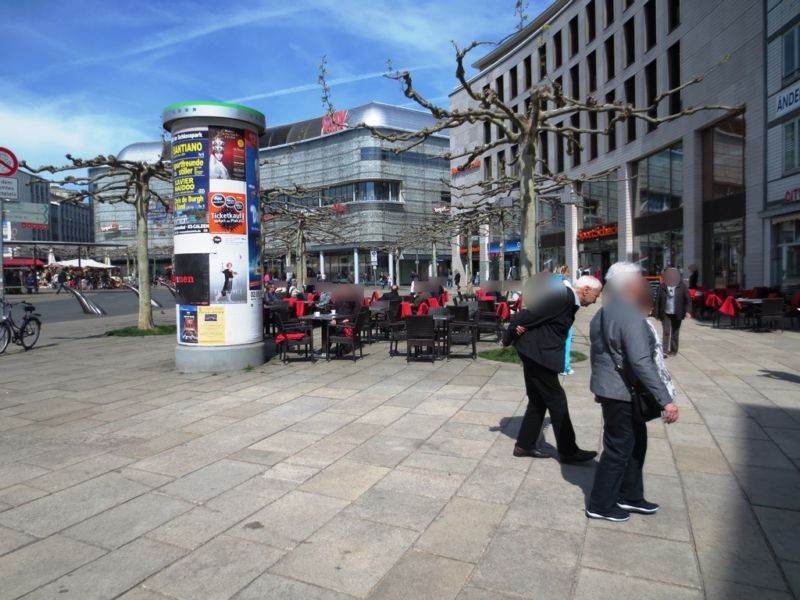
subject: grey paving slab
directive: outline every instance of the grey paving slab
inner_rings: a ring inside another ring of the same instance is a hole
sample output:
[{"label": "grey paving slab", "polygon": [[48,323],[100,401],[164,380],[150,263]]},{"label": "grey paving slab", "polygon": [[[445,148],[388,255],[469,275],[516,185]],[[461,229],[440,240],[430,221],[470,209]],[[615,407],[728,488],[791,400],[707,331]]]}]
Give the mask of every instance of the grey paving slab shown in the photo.
[{"label": "grey paving slab", "polygon": [[25,600],[47,600],[55,598],[82,600],[104,600],[116,597],[183,556],[186,552],[176,547],[141,538],[80,568],[25,596]]},{"label": "grey paving slab", "polygon": [[420,600],[447,600],[456,598],[475,565],[417,551],[412,549],[399,560],[370,595],[371,598],[383,600],[405,600],[409,598]]},{"label": "grey paving slab", "polygon": [[173,598],[184,600],[195,600],[199,598],[206,600],[227,599],[246,586],[278,560],[283,553],[281,551],[248,541],[223,535],[216,538],[144,582],[144,587],[153,589]]},{"label": "grey paving slab", "polygon": [[17,598],[103,555],[105,551],[99,548],[58,535],[54,535],[46,539],[25,546],[0,558],[0,600]]},{"label": "grey paving slab", "polygon": [[[650,600],[702,600],[706,597],[700,589],[667,584],[657,581],[642,579],[583,567],[579,572],[577,585],[573,598],[577,600],[616,600],[622,598],[640,598]],[[630,559],[636,561],[636,557]]]},{"label": "grey paving slab", "polygon": [[375,489],[406,492],[428,497],[447,499],[454,495],[459,486],[463,483],[465,476],[459,473],[410,468],[397,468],[389,473],[379,482],[375,485]]},{"label": "grey paving slab", "polygon": [[0,556],[8,553],[37,540],[38,538],[15,530],[2,527],[0,527]]},{"label": "grey paving slab", "polygon": [[271,571],[278,574],[358,597],[364,597],[376,585],[413,543],[418,533],[409,530],[347,517],[339,516],[282,559]]},{"label": "grey paving slab", "polygon": [[223,460],[198,470],[160,488],[162,493],[197,503],[203,502],[230,489],[265,470],[263,466],[232,460]]},{"label": "grey paving slab", "polygon": [[234,600],[264,600],[268,599],[293,600],[348,600],[354,597],[270,573],[264,573],[244,589],[234,596]]},{"label": "grey paving slab", "polygon": [[476,468],[469,476],[460,489],[458,495],[472,499],[503,504],[511,504],[524,477],[524,472],[520,470],[499,468],[489,464],[481,463]]},{"label": "grey paving slab", "polygon": [[386,468],[346,459],[342,459],[318,473],[301,486],[301,490],[350,500],[354,500],[379,481],[390,471]]},{"label": "grey paving slab", "polygon": [[423,531],[441,511],[446,502],[445,500],[433,498],[403,492],[383,490],[374,488],[364,494],[344,511],[345,515],[378,522],[399,527],[404,527],[418,531]]}]

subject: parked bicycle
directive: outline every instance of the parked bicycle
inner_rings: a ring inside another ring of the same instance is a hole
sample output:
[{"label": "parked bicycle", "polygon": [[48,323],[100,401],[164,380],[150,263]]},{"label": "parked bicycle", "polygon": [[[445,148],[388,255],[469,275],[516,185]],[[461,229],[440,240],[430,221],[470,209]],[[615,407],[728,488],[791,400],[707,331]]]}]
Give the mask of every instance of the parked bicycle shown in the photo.
[{"label": "parked bicycle", "polygon": [[[40,314],[35,312],[35,306],[24,301],[20,303],[13,303],[5,302],[3,310],[3,314],[0,318],[0,354],[5,351],[10,342],[21,345],[26,350],[31,349],[37,342],[40,334],[41,328]],[[12,307],[21,304],[24,306],[24,315],[20,324],[18,326],[13,318],[12,311]]]}]

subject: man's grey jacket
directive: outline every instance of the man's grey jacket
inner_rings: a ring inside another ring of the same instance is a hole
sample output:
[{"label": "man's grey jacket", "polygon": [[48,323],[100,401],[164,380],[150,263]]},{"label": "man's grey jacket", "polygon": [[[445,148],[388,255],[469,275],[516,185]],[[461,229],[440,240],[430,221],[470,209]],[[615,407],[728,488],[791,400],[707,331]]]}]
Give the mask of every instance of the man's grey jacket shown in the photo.
[{"label": "man's grey jacket", "polygon": [[[622,376],[616,368],[616,364],[622,364],[627,381],[639,389],[649,391],[663,407],[673,401],[661,380],[653,356],[655,345],[651,330],[638,307],[631,303],[620,299],[610,299],[593,318],[590,324],[590,356],[592,372],[590,382],[590,390],[598,397],[631,402],[631,396]],[[605,327],[609,348],[606,347],[601,330],[601,321]]]}]

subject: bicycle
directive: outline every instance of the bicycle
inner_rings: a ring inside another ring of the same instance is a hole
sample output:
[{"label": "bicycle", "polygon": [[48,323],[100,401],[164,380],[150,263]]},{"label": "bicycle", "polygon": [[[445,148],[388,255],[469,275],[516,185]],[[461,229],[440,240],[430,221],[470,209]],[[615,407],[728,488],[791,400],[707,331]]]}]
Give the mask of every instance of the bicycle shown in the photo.
[{"label": "bicycle", "polygon": [[[41,329],[41,322],[39,318],[41,314],[35,312],[35,306],[26,301],[19,303],[12,303],[8,302],[4,303],[4,308],[2,317],[0,317],[0,355],[5,351],[10,342],[21,345],[26,351],[32,348],[38,340]],[[24,305],[24,316],[20,325],[18,326],[13,319],[12,308],[18,304]]]}]

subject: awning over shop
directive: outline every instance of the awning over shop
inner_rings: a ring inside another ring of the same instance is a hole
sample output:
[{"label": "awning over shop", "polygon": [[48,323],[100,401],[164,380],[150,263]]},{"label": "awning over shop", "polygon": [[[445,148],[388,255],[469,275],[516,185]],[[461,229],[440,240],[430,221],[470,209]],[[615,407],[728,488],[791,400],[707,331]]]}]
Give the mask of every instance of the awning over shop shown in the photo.
[{"label": "awning over shop", "polygon": [[30,266],[39,267],[44,267],[44,263],[41,259],[23,258],[3,258],[3,266],[6,268],[15,268],[32,267]]}]

